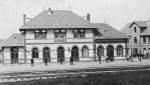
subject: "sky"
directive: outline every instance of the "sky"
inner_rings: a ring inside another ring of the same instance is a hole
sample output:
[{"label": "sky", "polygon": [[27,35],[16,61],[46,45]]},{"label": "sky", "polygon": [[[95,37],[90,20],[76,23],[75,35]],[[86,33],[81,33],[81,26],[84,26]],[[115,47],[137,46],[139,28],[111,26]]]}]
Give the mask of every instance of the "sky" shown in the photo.
[{"label": "sky", "polygon": [[49,8],[51,8],[53,10],[70,10],[76,13],[81,16],[85,16],[88,13],[92,14],[91,15],[91,22],[98,23],[105,23],[110,25],[115,28],[115,29],[120,30],[128,23],[129,23],[133,21],[141,21],[149,20],[150,18],[150,0],[0,0],[0,39],[4,39],[11,35],[13,33],[19,32],[18,30],[23,24],[23,19],[22,15],[26,13],[27,17],[32,18],[44,10],[46,10]]}]

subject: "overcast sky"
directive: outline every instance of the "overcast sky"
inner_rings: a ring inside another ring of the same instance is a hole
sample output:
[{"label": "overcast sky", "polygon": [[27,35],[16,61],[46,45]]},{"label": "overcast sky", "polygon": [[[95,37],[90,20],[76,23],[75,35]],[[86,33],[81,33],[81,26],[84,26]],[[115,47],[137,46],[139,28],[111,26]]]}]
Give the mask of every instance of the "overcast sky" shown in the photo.
[{"label": "overcast sky", "polygon": [[0,39],[6,38],[11,35],[11,34],[16,32],[23,23],[22,15],[26,13],[28,17],[32,18],[42,11],[47,9],[51,7],[51,8],[55,10],[57,9],[58,10],[62,9],[63,10],[69,10],[69,5],[71,8],[71,10],[80,15],[83,16],[90,12],[91,16],[91,22],[104,23],[106,23],[110,25],[119,30],[120,30],[128,23],[137,20],[149,20],[150,18],[150,0],[0,0]]}]

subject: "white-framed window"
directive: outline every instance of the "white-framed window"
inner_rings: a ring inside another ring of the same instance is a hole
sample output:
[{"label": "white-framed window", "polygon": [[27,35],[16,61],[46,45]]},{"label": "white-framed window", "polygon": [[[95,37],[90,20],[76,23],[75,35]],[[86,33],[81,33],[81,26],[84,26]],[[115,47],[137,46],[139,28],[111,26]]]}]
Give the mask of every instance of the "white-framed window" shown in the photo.
[{"label": "white-framed window", "polygon": [[65,38],[66,36],[66,30],[64,29],[55,29],[54,32],[55,38]]},{"label": "white-framed window", "polygon": [[89,50],[87,46],[83,46],[82,49],[82,57],[89,57]]},{"label": "white-framed window", "polygon": [[80,38],[85,38],[85,30],[81,29],[80,32]]},{"label": "white-framed window", "polygon": [[85,30],[83,29],[75,29],[73,30],[74,38],[85,38]]},{"label": "white-framed window", "polygon": [[43,30],[39,29],[41,30],[38,29],[36,30],[34,30],[35,39],[36,38],[47,38],[47,30]]},{"label": "white-framed window", "polygon": [[137,38],[135,36],[134,38],[134,42],[136,45],[137,41]]},{"label": "white-framed window", "polygon": [[123,54],[123,48],[120,44],[117,48],[117,56],[122,56]]},{"label": "white-framed window", "polygon": [[146,37],[144,35],[143,39],[143,43],[146,44]]}]

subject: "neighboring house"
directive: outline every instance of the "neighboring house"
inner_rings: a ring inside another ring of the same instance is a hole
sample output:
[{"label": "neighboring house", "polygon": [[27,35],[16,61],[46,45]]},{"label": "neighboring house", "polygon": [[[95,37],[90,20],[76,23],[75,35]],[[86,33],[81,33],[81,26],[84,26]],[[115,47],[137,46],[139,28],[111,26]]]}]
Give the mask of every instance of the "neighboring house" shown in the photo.
[{"label": "neighboring house", "polygon": [[[95,34],[95,39],[94,37],[96,44],[97,56],[98,54],[102,54],[102,55],[106,57],[104,57],[102,58],[106,58],[107,55],[108,57],[108,54],[110,54],[113,60],[114,59],[126,59],[126,54],[127,42],[126,44],[127,40],[127,36],[113,28],[107,24],[101,23],[94,23],[96,24],[92,24],[98,28],[96,29],[100,32]],[[99,52],[101,53],[98,53]]]},{"label": "neighboring house", "polygon": [[143,53],[145,55],[148,53],[150,53],[150,21],[134,21],[134,22],[127,24],[122,30],[122,32],[126,34],[127,35],[129,39],[128,38],[127,50],[128,48],[128,53],[130,56],[133,52],[133,54],[136,53]]},{"label": "neighboring house", "polygon": [[12,34],[9,38],[8,36],[8,39],[6,39],[0,42],[1,46],[1,48],[2,48],[0,52],[2,56],[1,57],[2,64],[3,63],[9,63],[13,64],[18,63],[24,63],[25,58],[24,57],[25,53],[24,46],[24,36],[20,33],[14,33],[16,34]]},{"label": "neighboring house", "polygon": [[[125,35],[114,29],[110,26],[106,24],[100,24],[90,23],[90,16],[91,15],[87,14],[87,20],[82,17],[77,15],[73,12],[72,11],[60,10],[49,10],[51,9],[44,11],[29,21],[27,22],[22,26],[19,29],[21,33],[22,44],[16,44],[11,45],[11,42],[7,44],[2,46],[3,58],[3,62],[9,63],[13,60],[16,64],[17,63],[22,60],[24,60],[24,63],[30,63],[30,60],[33,58],[36,63],[39,62],[45,62],[45,60],[48,60],[48,62],[60,62],[60,61],[64,62],[69,61],[70,57],[73,56],[75,61],[89,61],[96,60],[98,56],[103,56],[103,60],[107,55],[105,54],[110,54],[112,55],[111,59],[125,59],[126,53],[125,49],[126,47],[126,39],[127,39]],[[10,54],[13,48],[18,49],[20,49],[15,51],[16,52],[14,53],[19,52],[20,55],[16,55],[14,61],[12,55],[10,57]],[[6,53],[5,50],[9,52],[10,53]],[[9,62],[6,61],[8,58]],[[10,44],[11,46],[6,46]],[[20,57],[22,58],[24,59],[20,59]],[[7,42],[7,39],[6,41],[3,42]],[[22,54],[20,53],[23,52]],[[24,55],[23,57],[21,56]]]}]

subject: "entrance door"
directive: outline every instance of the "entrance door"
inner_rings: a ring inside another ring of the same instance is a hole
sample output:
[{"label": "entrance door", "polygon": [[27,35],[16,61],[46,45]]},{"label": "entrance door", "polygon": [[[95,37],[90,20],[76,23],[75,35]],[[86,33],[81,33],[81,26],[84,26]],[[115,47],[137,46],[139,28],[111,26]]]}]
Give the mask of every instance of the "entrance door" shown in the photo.
[{"label": "entrance door", "polygon": [[64,62],[65,61],[64,48],[62,47],[58,47],[57,52],[57,56],[58,62]]},{"label": "entrance door", "polygon": [[97,56],[100,57],[104,56],[104,48],[101,46],[99,46],[97,50]]},{"label": "entrance door", "polygon": [[107,54],[108,58],[112,61],[114,60],[114,49],[112,45],[109,45],[107,48]]},{"label": "entrance door", "polygon": [[11,48],[11,64],[14,64],[18,63],[18,48]]},{"label": "entrance door", "polygon": [[49,62],[51,61],[50,58],[51,60],[50,55],[50,49],[47,47],[46,46],[43,50],[43,60],[44,64],[46,59],[48,63]]},{"label": "entrance door", "polygon": [[74,59],[74,61],[79,61],[79,53],[78,46],[77,48],[76,46],[72,48],[72,50],[71,54]]}]

